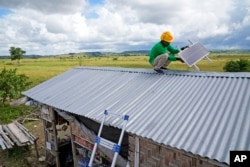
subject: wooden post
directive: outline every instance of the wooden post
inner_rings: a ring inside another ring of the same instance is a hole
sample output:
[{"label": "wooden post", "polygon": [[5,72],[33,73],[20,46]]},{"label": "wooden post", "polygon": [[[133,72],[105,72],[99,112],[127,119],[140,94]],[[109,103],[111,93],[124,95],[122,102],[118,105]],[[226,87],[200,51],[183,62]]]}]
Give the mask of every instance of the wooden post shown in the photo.
[{"label": "wooden post", "polygon": [[134,157],[134,167],[139,167],[139,158],[140,160],[139,155],[140,157],[139,153],[140,154],[139,150],[140,152],[139,147],[140,149],[140,144],[139,137],[135,137],[137,136],[133,137],[135,138],[135,142],[134,145],[135,143]]},{"label": "wooden post", "polygon": [[77,165],[78,163],[77,162],[76,147],[74,141],[75,141],[75,137],[73,133],[72,134],[72,130],[71,123],[70,124],[70,131],[71,137],[72,151],[73,155],[74,167],[75,167],[79,166]]},{"label": "wooden post", "polygon": [[54,138],[55,142],[54,140],[55,145],[55,149],[56,161],[56,166],[59,167],[60,167],[60,160],[59,156],[58,143],[57,136],[56,123],[55,116],[55,112],[50,106],[50,109],[52,113],[52,125]]},{"label": "wooden post", "polygon": [[[44,139],[45,137],[44,144],[44,145],[46,149],[46,143],[48,140],[48,136],[46,132],[46,122],[43,118],[43,122],[44,134]],[[47,157],[47,151],[45,150],[45,157]]]},{"label": "wooden post", "polygon": [[37,140],[40,138],[36,138],[34,142],[35,149],[38,160],[39,158],[39,154],[37,146]]}]

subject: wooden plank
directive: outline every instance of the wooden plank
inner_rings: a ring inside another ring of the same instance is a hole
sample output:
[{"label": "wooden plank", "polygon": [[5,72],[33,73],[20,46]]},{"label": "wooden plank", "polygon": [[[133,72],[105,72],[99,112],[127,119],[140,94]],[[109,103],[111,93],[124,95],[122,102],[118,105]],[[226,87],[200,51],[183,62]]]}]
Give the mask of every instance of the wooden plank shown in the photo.
[{"label": "wooden plank", "polygon": [[38,138],[31,134],[29,130],[21,124],[18,122],[14,122],[6,125],[0,125],[0,149],[2,146],[2,149],[9,149],[13,148],[13,145],[22,146],[33,144],[37,145],[35,143]]},{"label": "wooden plank", "polygon": [[12,132],[11,129],[10,131],[7,125],[3,125],[2,127],[5,132],[7,133],[10,138],[16,145],[21,146],[22,146],[22,145],[15,136]]},{"label": "wooden plank", "polygon": [[5,146],[7,149],[11,149],[12,147],[11,143],[9,143],[7,139],[7,142],[5,139],[6,137],[9,138],[6,136],[0,134],[0,145],[2,145],[3,150]]},{"label": "wooden plank", "polygon": [[2,138],[0,134],[0,145],[4,151],[6,148],[6,146],[5,146],[3,138]]},{"label": "wooden plank", "polygon": [[7,125],[9,129],[19,141],[19,142],[23,144],[24,143],[30,142],[29,141],[29,140],[23,132],[13,123]]},{"label": "wooden plank", "polygon": [[15,121],[16,126],[23,131],[24,134],[29,138],[31,143],[33,144],[33,142],[37,140],[37,137],[36,137],[25,127],[21,124],[19,122]]},{"label": "wooden plank", "polygon": [[3,130],[2,126],[0,124],[0,136],[2,136],[3,143],[7,146],[8,149],[12,148],[12,147],[14,144],[11,140]]}]

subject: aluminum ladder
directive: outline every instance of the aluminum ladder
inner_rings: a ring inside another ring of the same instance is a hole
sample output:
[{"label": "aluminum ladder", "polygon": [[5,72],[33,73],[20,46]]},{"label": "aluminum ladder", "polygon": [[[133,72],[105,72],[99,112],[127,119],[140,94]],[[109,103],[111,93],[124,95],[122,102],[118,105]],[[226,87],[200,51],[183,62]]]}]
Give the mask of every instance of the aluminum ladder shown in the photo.
[{"label": "aluminum ladder", "polygon": [[[92,167],[92,166],[96,152],[98,144],[99,144],[115,152],[112,162],[112,163],[111,167],[115,167],[117,157],[119,153],[121,148],[121,144],[124,134],[125,129],[128,121],[129,120],[129,116],[127,115],[122,115],[114,113],[108,112],[106,109],[104,112],[104,116],[99,129],[98,133],[91,156],[88,166],[88,167]],[[119,117],[123,119],[124,120],[122,129],[118,143],[115,143],[106,139],[102,138],[101,139],[101,134],[105,120],[108,115],[113,116]]]}]

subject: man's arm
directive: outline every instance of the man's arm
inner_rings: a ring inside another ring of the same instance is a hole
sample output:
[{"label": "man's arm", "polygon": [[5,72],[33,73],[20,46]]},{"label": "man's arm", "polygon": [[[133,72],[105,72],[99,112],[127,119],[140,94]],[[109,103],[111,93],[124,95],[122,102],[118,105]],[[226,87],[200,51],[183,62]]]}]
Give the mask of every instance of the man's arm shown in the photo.
[{"label": "man's arm", "polygon": [[171,61],[181,61],[183,63],[185,62],[179,57],[173,56],[169,55],[171,56],[168,56],[168,60]]},{"label": "man's arm", "polygon": [[170,44],[169,44],[168,48],[167,48],[170,53],[172,54],[176,54],[180,52],[179,49],[174,47]]}]

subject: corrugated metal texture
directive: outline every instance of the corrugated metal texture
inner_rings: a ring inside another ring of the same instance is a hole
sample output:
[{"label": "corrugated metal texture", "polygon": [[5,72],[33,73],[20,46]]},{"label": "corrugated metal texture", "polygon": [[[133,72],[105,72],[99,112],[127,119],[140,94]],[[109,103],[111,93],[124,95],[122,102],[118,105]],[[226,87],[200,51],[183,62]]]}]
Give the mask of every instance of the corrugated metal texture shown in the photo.
[{"label": "corrugated metal texture", "polygon": [[[169,71],[163,75],[152,72],[152,70],[115,68],[86,67],[84,68],[75,68],[49,80],[23,93],[25,95],[42,103],[55,107],[59,109],[90,118],[99,122],[102,120],[103,113],[104,109],[121,114],[128,114],[130,117],[127,127],[127,131],[129,132],[181,150],[229,164],[229,150],[250,150],[250,73],[226,73],[204,72],[174,71]],[[120,128],[122,123],[117,119],[108,119],[108,123],[113,126]]]}]

